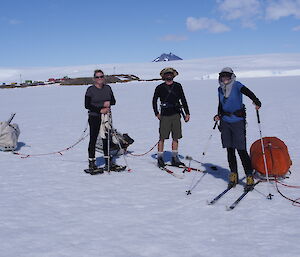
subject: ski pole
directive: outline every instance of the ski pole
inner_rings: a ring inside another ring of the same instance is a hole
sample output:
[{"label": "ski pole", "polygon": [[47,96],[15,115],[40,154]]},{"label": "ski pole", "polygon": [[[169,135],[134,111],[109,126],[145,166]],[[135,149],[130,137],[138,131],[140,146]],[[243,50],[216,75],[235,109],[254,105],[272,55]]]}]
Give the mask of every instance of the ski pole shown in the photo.
[{"label": "ski pole", "polygon": [[[116,132],[116,129],[114,129],[112,120],[112,114],[111,116],[111,128],[113,133],[117,140],[119,148],[120,148],[120,150],[122,149],[121,144]],[[127,168],[127,171],[130,172],[131,170],[129,166],[128,167],[128,163],[127,160],[125,156],[125,152],[124,150],[123,157],[123,158]]]},{"label": "ski pole", "polygon": [[212,132],[209,137],[207,141],[206,145],[202,154],[202,158],[201,162],[203,162],[204,157],[206,154],[206,150],[207,152],[210,142],[210,141],[213,135],[213,131],[214,131],[218,123],[218,121],[215,121],[215,124],[214,124]]},{"label": "ski pole", "polygon": [[[215,123],[213,127],[212,131],[208,139],[205,147],[203,152],[202,153],[202,157],[201,161],[198,162],[201,164],[203,164],[203,161],[206,154],[207,149],[208,151],[209,144],[213,135],[213,133],[215,129],[217,126],[218,121],[215,121]],[[197,173],[194,174],[192,181],[188,190],[186,191],[187,195],[190,195],[192,191],[199,183],[202,179],[207,173],[208,172],[204,172],[202,175],[194,185],[194,181],[197,175]]]},{"label": "ski pole", "polygon": [[10,118],[8,119],[7,123],[10,124],[14,117],[15,117],[16,113],[12,113]]},{"label": "ski pole", "polygon": [[265,170],[266,171],[266,175],[269,191],[269,195],[268,193],[267,199],[271,200],[273,195],[271,194],[269,186],[270,184],[269,176],[268,171],[266,157],[264,148],[264,144],[262,135],[261,124],[260,119],[259,112],[257,109],[256,111],[258,124],[260,136],[260,140],[261,144],[263,157]]},{"label": "ski pole", "polygon": [[[194,159],[190,156],[186,156],[185,159],[188,160],[189,160],[189,162],[193,161],[202,165],[204,164],[204,163]],[[209,167],[213,170],[217,170],[217,167],[213,165]]]},{"label": "ski pole", "polygon": [[107,143],[108,144],[107,147],[108,151],[107,155],[108,153],[107,159],[108,161],[107,170],[110,174],[110,142],[111,126],[111,112],[109,112],[108,115],[108,136],[107,134],[108,138]]}]

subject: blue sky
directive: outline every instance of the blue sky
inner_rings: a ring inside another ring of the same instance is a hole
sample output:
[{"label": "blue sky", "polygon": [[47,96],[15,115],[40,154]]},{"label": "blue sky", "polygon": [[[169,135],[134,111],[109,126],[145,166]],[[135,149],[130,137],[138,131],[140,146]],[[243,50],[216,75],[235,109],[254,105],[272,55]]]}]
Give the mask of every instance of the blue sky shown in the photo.
[{"label": "blue sky", "polygon": [[162,53],[172,52],[184,59],[194,59],[221,56],[249,55],[271,53],[300,53],[300,0],[186,0],[160,1],[112,0],[108,1],[84,0],[2,0],[0,18],[0,67],[52,66],[77,65],[109,63],[127,63],[150,62]]}]

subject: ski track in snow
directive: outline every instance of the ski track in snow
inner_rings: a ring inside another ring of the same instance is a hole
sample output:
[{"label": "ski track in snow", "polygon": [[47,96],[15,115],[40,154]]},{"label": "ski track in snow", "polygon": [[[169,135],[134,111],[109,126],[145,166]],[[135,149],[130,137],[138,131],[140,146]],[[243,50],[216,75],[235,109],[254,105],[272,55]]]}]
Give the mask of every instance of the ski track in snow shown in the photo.
[{"label": "ski track in snow", "polygon": [[[213,131],[213,117],[217,109],[217,84],[215,80],[202,81],[182,80],[182,84],[191,110],[191,122],[182,125],[184,136],[180,143],[180,153],[184,158],[187,154],[199,160],[209,135],[214,132],[204,162],[206,167],[217,165],[217,171],[207,168],[208,172],[188,197],[185,192],[190,186],[195,172],[185,173],[185,178],[180,180],[155,167],[154,150],[143,157],[126,156],[132,171],[91,176],[82,172],[87,165],[87,139],[62,155],[23,158],[9,153],[1,152],[0,173],[0,257],[91,257],[95,256],[116,257],[250,257],[299,257],[300,222],[299,209],[276,193],[274,186],[269,186],[274,200],[267,200],[265,196],[269,189],[265,183],[260,183],[231,213],[225,210],[243,191],[242,185],[232,190],[213,206],[208,206],[205,200],[210,200],[226,188],[228,169],[225,150],[221,148],[220,135],[217,129]],[[33,88],[1,90],[0,101],[0,118],[5,121],[13,111],[17,113],[14,120],[21,128],[19,153],[33,154],[57,151],[73,144],[80,136],[87,123],[87,115],[83,103],[86,86],[68,87],[49,86]],[[292,174],[286,183],[299,185],[300,149],[299,139],[300,123],[297,119],[299,115],[299,77],[244,78],[239,80],[250,88],[262,101],[261,116],[263,136],[277,136],[287,144],[293,161]],[[135,142],[128,149],[134,153],[146,153],[158,140],[158,121],[153,114],[151,102],[156,82],[132,82],[127,84],[111,84],[118,104],[113,108],[114,127],[134,138]],[[250,100],[245,97],[248,126],[247,130],[248,148],[259,136],[255,110]],[[300,197],[300,190],[281,188],[283,192],[293,198]],[[169,156],[171,141],[167,140],[165,146],[166,156]],[[98,165],[103,162],[102,156],[97,154]],[[240,178],[244,176],[239,159]],[[121,156],[116,163],[125,164]],[[199,179],[202,173],[197,173],[195,180]],[[200,167],[194,162],[193,167]]]}]

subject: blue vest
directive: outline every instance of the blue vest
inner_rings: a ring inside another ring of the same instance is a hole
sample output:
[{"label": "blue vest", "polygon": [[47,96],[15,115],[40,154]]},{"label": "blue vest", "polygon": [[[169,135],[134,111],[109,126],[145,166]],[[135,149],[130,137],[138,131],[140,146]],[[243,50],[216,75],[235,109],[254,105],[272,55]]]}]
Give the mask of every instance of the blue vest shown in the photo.
[{"label": "blue vest", "polygon": [[[230,94],[228,98],[225,98],[223,91],[221,87],[218,88],[219,100],[223,110],[226,112],[232,113],[243,108],[243,95],[240,90],[244,85],[239,82],[240,81],[235,81],[232,87],[231,93]],[[238,117],[232,114],[231,116],[224,115],[221,119],[226,122],[232,123],[240,121],[244,119],[243,117]]]}]

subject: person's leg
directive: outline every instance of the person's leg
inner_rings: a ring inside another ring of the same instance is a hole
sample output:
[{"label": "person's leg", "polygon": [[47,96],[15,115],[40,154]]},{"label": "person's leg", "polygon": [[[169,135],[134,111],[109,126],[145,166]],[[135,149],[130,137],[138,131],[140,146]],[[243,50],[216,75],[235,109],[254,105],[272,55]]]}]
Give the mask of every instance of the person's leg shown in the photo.
[{"label": "person's leg", "polygon": [[172,116],[172,124],[171,128],[172,136],[172,160],[171,162],[173,166],[185,166],[185,164],[179,160],[178,153],[179,139],[182,138],[182,132],[180,116],[181,115],[177,114]]},{"label": "person's leg", "polygon": [[169,138],[170,133],[171,129],[170,117],[168,116],[161,116],[159,126],[159,139],[157,157],[157,163],[158,167],[164,167],[165,165],[163,158],[164,146],[164,140]]},{"label": "person's leg", "polygon": [[237,167],[237,162],[235,153],[235,149],[233,148],[227,148],[227,158],[229,166],[231,172],[235,172],[236,173],[238,172]]},{"label": "person's leg", "polygon": [[253,170],[250,157],[249,156],[249,155],[246,150],[238,150],[238,153],[240,157],[242,163],[246,176],[249,176],[253,174]]},{"label": "person's leg", "polygon": [[254,179],[252,174],[253,172],[251,161],[246,149],[246,124],[245,120],[242,120],[242,121],[234,123],[233,126],[233,138],[234,146],[237,150],[238,148],[238,153],[240,157],[246,176],[246,183],[245,190],[251,190],[253,189]]},{"label": "person's leg", "polygon": [[89,164],[89,168],[93,168],[93,169],[97,168],[96,163],[95,155],[95,151],[96,143],[99,132],[101,121],[101,116],[90,116],[88,120],[89,125],[90,129],[90,139],[88,148]]},{"label": "person's leg", "polygon": [[237,163],[235,152],[235,149],[233,148],[227,148],[227,157],[229,165],[230,171],[231,171],[229,175],[229,182],[228,186],[231,187],[235,187],[238,182],[238,178]]},{"label": "person's leg", "polygon": [[107,171],[109,170],[107,169],[111,169],[111,165],[109,168],[109,164],[108,166],[110,159],[110,157],[108,151],[108,135],[109,134],[105,133],[106,138],[102,138],[103,146],[103,156],[105,161],[105,165],[104,169]]},{"label": "person's leg", "polygon": [[250,157],[249,156],[246,150],[238,150],[238,153],[240,157],[242,163],[246,176],[246,184],[245,189],[246,191],[253,190],[254,181],[253,174],[253,170]]},{"label": "person's leg", "polygon": [[164,144],[164,139],[160,139],[158,145],[157,159],[157,163],[158,167],[164,167],[165,165],[163,158]]},{"label": "person's leg", "polygon": [[172,139],[172,152],[178,152],[178,139]]}]

